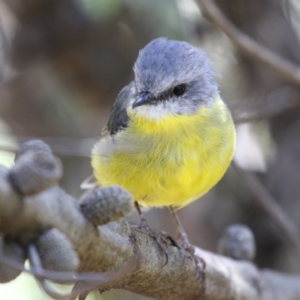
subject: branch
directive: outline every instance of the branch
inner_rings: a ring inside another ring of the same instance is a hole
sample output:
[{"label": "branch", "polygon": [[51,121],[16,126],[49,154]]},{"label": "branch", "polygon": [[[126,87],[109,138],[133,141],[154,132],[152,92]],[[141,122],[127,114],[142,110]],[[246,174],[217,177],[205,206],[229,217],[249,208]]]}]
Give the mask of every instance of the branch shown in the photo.
[{"label": "branch", "polygon": [[[262,97],[256,98],[251,98],[245,99],[240,102],[247,103],[247,105],[240,105],[240,107],[232,107],[234,108],[232,112],[235,124],[259,121],[272,118],[287,111],[295,108],[299,106],[300,104],[298,91],[292,87],[286,86],[282,86],[278,88],[271,91]],[[252,103],[250,108],[249,103]],[[253,103],[258,103],[254,106]]]},{"label": "branch", "polygon": [[[102,282],[100,291],[112,288],[120,288],[157,299],[165,300],[194,299],[210,300],[241,299],[248,300],[300,299],[300,275],[291,276],[266,270],[258,270],[251,262],[234,260],[199,249],[195,252],[206,262],[206,279],[197,281],[195,266],[188,253],[170,241],[167,244],[169,259],[165,266],[165,256],[153,238],[141,232],[134,226],[123,220],[115,221],[123,209],[127,214],[132,205],[132,201],[123,189],[115,187],[97,189],[86,197],[81,204],[55,184],[53,178],[60,178],[58,169],[60,165],[52,155],[47,147],[32,141],[29,146],[22,146],[17,155],[16,165],[10,170],[0,168],[0,230],[4,236],[4,241],[11,240],[28,246],[34,244],[40,252],[42,266],[60,268],[58,253],[69,253],[62,262],[73,255],[70,264],[74,267],[77,261],[74,256],[75,252],[79,262],[77,272],[112,272],[127,264],[135,258],[139,256],[139,264],[133,268],[129,268],[126,274],[112,281]],[[45,264],[54,255],[48,255],[48,251],[56,252],[56,263]],[[38,172],[42,192],[34,183]],[[79,273],[73,276],[88,281],[89,274],[85,277]],[[41,183],[43,178],[47,178],[48,187]],[[39,278],[46,278],[50,271],[45,271],[45,275]],[[53,272],[52,280],[58,279]],[[96,279],[102,274],[94,274]],[[53,234],[53,230],[61,234]],[[98,285],[94,281],[93,288]],[[30,188],[25,187],[29,183]],[[48,246],[44,247],[46,241]]]},{"label": "branch", "polygon": [[[34,139],[41,139],[47,143],[51,148],[55,154],[60,156],[89,158],[91,149],[93,145],[97,142],[99,138],[95,137],[83,138],[57,137],[53,138],[49,137],[41,137],[23,136],[13,135],[13,138],[19,142],[17,143],[23,143],[26,141]],[[0,150],[8,152],[13,152],[14,154],[17,150],[16,146],[2,144],[0,139]],[[0,137],[1,139],[1,134]]]},{"label": "branch", "polygon": [[218,28],[225,33],[235,46],[247,56],[251,59],[255,60],[259,62],[271,70],[274,71],[292,83],[300,86],[300,67],[283,58],[275,53],[269,50],[256,42],[244,34],[230,23],[226,18],[221,11],[215,4],[212,0],[197,0],[197,2],[201,8],[203,12],[212,23]]},{"label": "branch", "polygon": [[277,201],[272,197],[268,191],[260,182],[255,175],[250,172],[241,169],[234,164],[233,164],[240,177],[244,180],[248,188],[254,195],[257,202],[267,213],[274,222],[277,227],[288,240],[300,251],[300,233],[296,225],[286,214],[277,203]]}]

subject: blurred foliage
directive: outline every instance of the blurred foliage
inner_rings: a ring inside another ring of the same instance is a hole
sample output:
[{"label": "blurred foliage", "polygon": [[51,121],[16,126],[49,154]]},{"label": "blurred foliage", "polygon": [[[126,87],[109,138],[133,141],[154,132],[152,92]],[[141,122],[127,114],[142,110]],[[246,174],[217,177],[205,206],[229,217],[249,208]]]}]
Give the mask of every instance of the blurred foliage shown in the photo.
[{"label": "blurred foliage", "polygon": [[86,10],[89,16],[95,19],[107,18],[118,15],[121,9],[121,2],[118,0],[110,0],[112,1],[106,0],[101,1],[93,0],[82,0],[80,2],[85,10]]}]

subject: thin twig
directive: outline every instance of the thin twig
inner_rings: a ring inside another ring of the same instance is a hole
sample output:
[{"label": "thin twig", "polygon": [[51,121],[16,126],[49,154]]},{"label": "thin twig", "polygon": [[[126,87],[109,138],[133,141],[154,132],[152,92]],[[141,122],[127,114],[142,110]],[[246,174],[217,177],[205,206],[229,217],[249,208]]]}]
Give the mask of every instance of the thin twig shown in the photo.
[{"label": "thin twig", "polygon": [[248,171],[243,170],[234,164],[233,165],[240,176],[245,182],[250,191],[254,194],[258,204],[264,209],[274,222],[283,235],[287,237],[290,242],[300,251],[300,233],[297,227],[288,215],[284,212],[267,190],[260,182],[255,175]]},{"label": "thin twig", "polygon": [[[133,271],[137,268],[139,257],[136,257],[132,259],[126,264],[116,269],[103,273],[79,273],[75,274],[63,272],[50,271],[43,269],[36,247],[31,243],[28,248],[28,253],[30,264],[30,270],[26,269],[21,263],[7,256],[0,252],[0,260],[1,264],[26,273],[33,275],[46,293],[51,297],[58,300],[76,299],[80,295],[88,294],[90,292],[95,289],[102,289],[113,284],[125,275]],[[58,281],[62,283],[70,283],[72,282],[76,284],[84,282],[82,286],[75,285],[76,289],[73,288],[72,292],[67,294],[63,294],[56,291],[48,284],[47,280]]]},{"label": "thin twig", "polygon": [[78,273],[62,272],[47,270],[41,268],[37,268],[33,267],[30,270],[23,266],[23,264],[14,259],[7,256],[0,252],[0,263],[4,265],[23,272],[33,275],[38,278],[51,280],[57,282],[65,284],[75,283],[79,281],[84,281],[93,282],[98,285],[102,285],[111,284],[111,281],[115,281],[116,274],[118,278],[125,274],[134,271],[138,264],[139,257],[134,258],[124,265],[114,270],[101,273]]},{"label": "thin twig", "polygon": [[[49,296],[54,299],[60,300],[69,299],[72,295],[71,293],[65,294],[60,293],[54,290],[48,283],[46,279],[35,276],[34,276],[37,281],[45,292]],[[40,271],[43,271],[43,269],[39,255],[35,245],[31,244],[28,247],[28,255],[31,267],[35,268]]]},{"label": "thin twig", "polygon": [[[21,143],[30,140],[34,139],[38,139],[42,140],[48,144],[49,144],[51,148],[56,155],[63,156],[71,156],[89,158],[90,156],[90,150],[95,143],[96,143],[99,138],[95,137],[85,138],[54,137],[55,138],[47,137],[42,137],[22,136],[18,136],[12,135],[15,139]],[[0,143],[0,150],[11,152],[15,153],[19,146],[15,146],[1,145]]]},{"label": "thin twig", "polygon": [[287,19],[291,22],[291,5],[290,0],[283,0],[282,6],[284,10],[284,13]]},{"label": "thin twig", "polygon": [[235,46],[251,59],[253,59],[259,62],[271,70],[274,71],[285,78],[292,83],[300,85],[300,67],[287,60],[259,44],[236,28],[224,15],[221,11],[212,0],[197,0],[197,1],[206,17],[218,28],[225,33]]},{"label": "thin twig", "polygon": [[258,108],[257,107],[256,112],[248,113],[244,115],[236,113],[237,114],[233,113],[234,124],[238,124],[244,123],[255,122],[265,120],[267,120],[285,112],[300,105],[300,102],[292,101],[286,101],[285,106],[279,107],[273,105],[265,108]]}]

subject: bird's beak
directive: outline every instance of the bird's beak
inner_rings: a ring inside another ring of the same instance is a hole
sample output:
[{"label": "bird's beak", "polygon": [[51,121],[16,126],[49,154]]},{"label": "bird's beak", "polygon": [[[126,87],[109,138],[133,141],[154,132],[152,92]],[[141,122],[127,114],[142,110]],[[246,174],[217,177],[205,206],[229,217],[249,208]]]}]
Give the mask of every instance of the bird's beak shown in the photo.
[{"label": "bird's beak", "polygon": [[150,92],[146,91],[147,92],[142,92],[137,100],[132,104],[132,108],[133,108],[146,104],[148,104],[155,100],[155,98]]}]

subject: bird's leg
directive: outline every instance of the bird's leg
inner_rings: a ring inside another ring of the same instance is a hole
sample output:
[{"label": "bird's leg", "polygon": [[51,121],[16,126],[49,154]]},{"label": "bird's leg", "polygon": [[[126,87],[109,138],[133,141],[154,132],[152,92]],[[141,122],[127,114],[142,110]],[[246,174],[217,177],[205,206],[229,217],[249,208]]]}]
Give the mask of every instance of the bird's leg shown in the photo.
[{"label": "bird's leg", "polygon": [[135,206],[135,207],[137,211],[137,213],[139,217],[140,221],[139,225],[140,229],[142,229],[146,231],[149,230],[151,230],[148,224],[146,219],[143,214],[139,205],[137,201],[134,202]]},{"label": "bird's leg", "polygon": [[178,217],[174,208],[175,207],[169,206],[169,209],[172,216],[176,224],[177,228],[177,241],[179,245],[189,253],[194,262],[195,262],[198,275],[198,279],[199,278],[205,279],[205,274],[206,264],[204,260],[200,257],[195,254],[195,249],[193,245],[189,242],[187,235]]},{"label": "bird's leg", "polygon": [[176,215],[175,209],[171,206],[169,206],[169,209],[172,216],[176,224],[177,228],[177,241],[180,245],[181,247],[185,248],[185,249],[189,247],[193,247],[188,240],[186,232],[185,232],[181,223],[179,219],[177,213]]},{"label": "bird's leg", "polygon": [[144,216],[137,201],[135,201],[135,206],[140,219],[140,222],[138,228],[140,231],[149,235],[155,239],[159,247],[164,253],[166,257],[166,261],[165,266],[168,262],[168,257],[167,244],[168,246],[167,238],[166,234],[164,234],[161,232],[156,231],[150,228],[145,217]]}]

